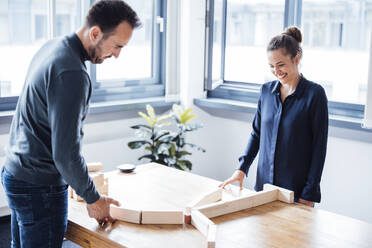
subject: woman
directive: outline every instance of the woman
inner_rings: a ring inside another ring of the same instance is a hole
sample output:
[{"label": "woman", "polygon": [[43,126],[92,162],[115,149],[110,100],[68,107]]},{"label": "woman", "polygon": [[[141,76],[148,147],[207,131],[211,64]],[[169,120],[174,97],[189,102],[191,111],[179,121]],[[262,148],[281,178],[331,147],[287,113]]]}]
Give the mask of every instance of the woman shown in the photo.
[{"label": "woman", "polygon": [[270,183],[294,191],[295,201],[313,207],[315,202],[320,202],[321,197],[320,188],[320,183],[326,152],[328,129],[328,115],[327,100],[324,89],[319,85],[306,79],[299,71],[299,63],[302,56],[302,49],[300,45],[302,38],[301,31],[296,27],[289,27],[281,34],[272,38],[267,48],[268,61],[272,72],[278,80],[266,83],[262,86],[256,114],[252,123],[253,128],[244,154],[239,158],[240,164],[237,171],[220,186],[223,187],[238,180],[241,188],[243,180],[258,152],[260,150],[255,190],[260,191],[265,183]]}]

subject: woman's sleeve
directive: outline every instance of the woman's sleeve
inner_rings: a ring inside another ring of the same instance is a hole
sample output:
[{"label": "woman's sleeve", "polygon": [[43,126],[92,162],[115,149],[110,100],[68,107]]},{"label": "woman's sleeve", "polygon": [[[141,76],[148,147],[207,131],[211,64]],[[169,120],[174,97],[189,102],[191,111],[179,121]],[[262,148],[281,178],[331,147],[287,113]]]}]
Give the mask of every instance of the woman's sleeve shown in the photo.
[{"label": "woman's sleeve", "polygon": [[320,202],[321,197],[320,188],[320,183],[325,160],[327,146],[328,128],[328,113],[327,98],[324,89],[319,86],[319,90],[310,109],[311,111],[311,122],[313,139],[311,147],[312,151],[312,157],[311,166],[308,174],[306,183],[303,189],[301,194],[301,198],[310,201],[316,202]]},{"label": "woman's sleeve", "polygon": [[257,111],[256,111],[252,125],[252,131],[249,137],[248,142],[248,143],[243,154],[239,158],[239,165],[238,169],[242,171],[247,175],[250,167],[256,156],[258,152],[259,148],[260,139],[261,117],[261,106],[262,90],[261,88],[261,92],[257,107]]}]

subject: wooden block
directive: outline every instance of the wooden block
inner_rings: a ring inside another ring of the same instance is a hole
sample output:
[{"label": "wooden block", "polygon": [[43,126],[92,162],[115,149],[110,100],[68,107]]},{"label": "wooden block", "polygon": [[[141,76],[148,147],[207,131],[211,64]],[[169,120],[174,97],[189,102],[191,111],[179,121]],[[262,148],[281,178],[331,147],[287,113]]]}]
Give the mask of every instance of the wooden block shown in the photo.
[{"label": "wooden block", "polygon": [[239,197],[235,199],[231,200],[218,202],[194,208],[199,211],[209,218],[213,218],[214,217],[239,211],[245,209],[254,207],[270,202],[277,200],[278,194],[276,188],[275,190],[265,191],[261,191],[256,193],[252,195]]},{"label": "wooden block", "polygon": [[190,207],[195,207],[204,205],[216,202],[222,199],[222,194],[223,190],[222,188],[218,188],[200,197],[190,204]]},{"label": "wooden block", "polygon": [[100,194],[108,196],[108,184],[105,184],[99,187],[96,187],[97,190]]},{"label": "wooden block", "polygon": [[104,185],[104,174],[99,172],[95,172],[93,173],[89,173],[89,175],[93,181],[96,187],[98,188]]},{"label": "wooden block", "polygon": [[110,205],[110,213],[113,218],[124,221],[132,223],[140,224],[141,222],[141,210],[132,209],[128,209],[123,207],[118,207],[114,205]]},{"label": "wooden block", "polygon": [[68,198],[73,198],[74,191],[70,185],[68,188]]},{"label": "wooden block", "polygon": [[183,211],[177,210],[142,210],[142,219],[141,223],[144,224],[183,224],[184,222],[184,218]]},{"label": "wooden block", "polygon": [[276,201],[278,198],[278,189],[269,189],[269,190],[257,192],[256,194],[252,196],[253,204],[252,202],[252,207],[260,206],[261,205],[271,202]]},{"label": "wooden block", "polygon": [[283,188],[270,184],[264,184],[264,190],[273,189],[277,189],[279,190],[278,195],[278,200],[283,201],[281,202],[292,203],[294,202],[294,192],[290,190]]},{"label": "wooden block", "polygon": [[208,235],[209,225],[214,225],[214,223],[212,221],[199,211],[197,210],[192,210],[191,215],[191,224],[200,231],[203,235],[207,237]]},{"label": "wooden block", "polygon": [[89,172],[95,172],[103,170],[103,164],[100,162],[89,162],[91,163],[87,163],[88,171]]},{"label": "wooden block", "polygon": [[210,224],[208,228],[207,243],[208,241],[208,248],[215,248],[216,238],[217,226],[214,224]]}]

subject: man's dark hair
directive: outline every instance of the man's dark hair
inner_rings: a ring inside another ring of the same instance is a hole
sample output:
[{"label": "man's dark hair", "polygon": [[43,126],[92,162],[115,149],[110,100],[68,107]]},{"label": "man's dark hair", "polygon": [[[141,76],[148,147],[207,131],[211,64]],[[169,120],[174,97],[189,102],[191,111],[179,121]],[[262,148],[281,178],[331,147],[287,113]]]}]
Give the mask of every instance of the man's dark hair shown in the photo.
[{"label": "man's dark hair", "polygon": [[88,28],[96,25],[100,27],[105,36],[109,35],[118,25],[124,21],[126,22],[134,29],[141,26],[141,23],[136,13],[128,4],[121,0],[101,0],[93,4],[89,11],[87,15],[85,24]]}]

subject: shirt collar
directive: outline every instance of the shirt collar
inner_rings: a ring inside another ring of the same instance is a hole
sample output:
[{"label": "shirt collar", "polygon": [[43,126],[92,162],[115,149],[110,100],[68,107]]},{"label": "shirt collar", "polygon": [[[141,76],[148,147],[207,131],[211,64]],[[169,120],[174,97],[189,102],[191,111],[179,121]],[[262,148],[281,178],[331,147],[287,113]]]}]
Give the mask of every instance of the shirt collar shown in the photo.
[{"label": "shirt collar", "polygon": [[[295,96],[300,97],[303,92],[305,86],[304,83],[305,79],[301,73],[300,76],[300,80],[295,90],[291,95]],[[281,85],[279,80],[278,79],[275,83],[274,88],[273,86],[272,94],[280,94],[280,87]]]},{"label": "shirt collar", "polygon": [[81,41],[79,37],[78,37],[76,33],[70,34],[72,35],[67,36],[67,39],[70,45],[75,52],[79,55],[81,60],[83,63],[87,60],[89,60],[89,58],[88,54]]}]

